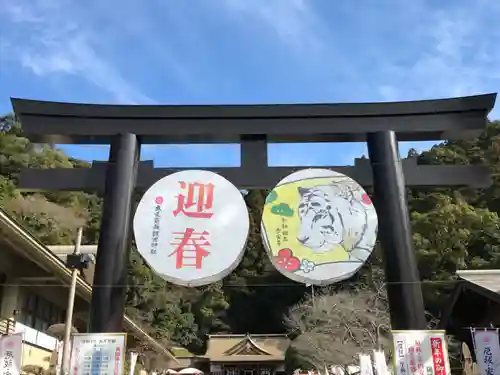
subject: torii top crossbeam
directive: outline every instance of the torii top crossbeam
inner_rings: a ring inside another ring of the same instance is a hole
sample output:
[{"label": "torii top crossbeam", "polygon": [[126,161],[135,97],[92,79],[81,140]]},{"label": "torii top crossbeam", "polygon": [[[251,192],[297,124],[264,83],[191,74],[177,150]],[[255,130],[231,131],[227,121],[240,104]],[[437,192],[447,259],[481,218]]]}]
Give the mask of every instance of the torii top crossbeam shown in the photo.
[{"label": "torii top crossbeam", "polygon": [[264,136],[268,142],[348,142],[365,141],[367,133],[393,130],[399,141],[417,141],[461,138],[476,134],[484,129],[486,117],[493,107],[496,99],[496,93],[474,96],[434,100],[380,103],[244,105],[106,105],[51,102],[12,98],[12,102],[15,113],[22,122],[23,130],[32,141],[52,143],[108,144],[117,133],[135,133],[143,144],[178,143],[239,143],[242,137]]}]

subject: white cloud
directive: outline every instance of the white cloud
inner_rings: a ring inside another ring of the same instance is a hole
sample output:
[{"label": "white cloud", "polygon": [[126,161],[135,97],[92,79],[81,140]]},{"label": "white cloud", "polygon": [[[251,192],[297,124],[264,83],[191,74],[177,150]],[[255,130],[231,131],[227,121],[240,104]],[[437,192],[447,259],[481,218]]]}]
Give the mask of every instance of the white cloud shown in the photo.
[{"label": "white cloud", "polygon": [[[330,101],[408,100],[465,95],[494,91],[500,87],[500,28],[494,26],[500,17],[500,1],[476,0],[473,7],[465,0],[439,3],[417,0],[406,2],[388,0],[362,5],[355,2],[319,2],[308,0],[203,0],[195,10],[185,2],[150,1],[146,7],[140,0],[105,1],[51,0],[0,0],[0,13],[20,30],[26,29],[27,40],[0,38],[0,53],[18,61],[35,74],[49,77],[60,73],[81,76],[111,94],[118,103],[150,103],[155,102],[131,82],[133,78],[117,68],[127,66],[127,52],[110,50],[129,41],[131,52],[143,54],[152,67],[168,71],[168,78],[194,97],[212,98],[210,102],[217,102],[217,92],[231,98],[230,91],[242,91],[248,80],[242,65],[243,53],[255,54],[255,45],[266,44],[275,55],[262,57],[260,61],[268,61],[269,71],[281,69],[273,61],[278,58],[282,64],[290,59],[290,67],[284,67],[291,75],[289,85],[298,93],[300,84],[305,85],[302,98],[320,97]],[[220,42],[223,47],[234,46],[242,47],[235,56],[224,54],[225,61],[219,61],[217,34],[214,29],[236,37],[236,41],[229,37]],[[244,40],[237,39],[241,30],[246,31]],[[175,102],[177,95],[162,94]],[[138,69],[149,65],[145,62]],[[154,70],[150,74],[161,73]]]},{"label": "white cloud", "polygon": [[[500,17],[500,1],[476,0],[473,5],[467,1],[433,3],[423,0],[404,2],[393,0],[384,0],[372,5],[353,2],[332,5],[327,9],[318,7],[326,3],[302,0],[268,0],[262,1],[224,0],[219,2],[225,10],[234,14],[240,25],[256,32],[263,28],[271,28],[275,33],[274,40],[299,52],[304,71],[317,69],[317,76],[324,76],[324,85],[338,85],[338,80],[347,75],[353,90],[361,101],[373,101],[382,100],[395,101],[470,95],[499,90],[500,84],[500,28],[496,26]],[[330,79],[333,71],[337,72],[336,79]]]},{"label": "white cloud", "polygon": [[422,1],[415,1],[410,9],[406,10],[406,3],[396,8],[396,16],[404,15],[408,10],[413,13],[405,15],[411,20],[406,31],[406,40],[415,50],[414,58],[409,61],[403,58],[404,54],[395,48],[392,54],[377,61],[375,65],[376,72],[379,76],[379,92],[385,100],[404,100],[471,95],[494,91],[500,89],[500,51],[496,46],[500,45],[500,34],[497,27],[488,20],[500,18],[500,9],[496,3],[479,0],[472,5],[467,2],[443,4],[446,8],[431,8]]},{"label": "white cloud", "polygon": [[15,23],[38,23],[43,22],[43,18],[35,14],[28,7],[28,9],[19,4],[16,4],[10,1],[6,0],[1,0],[0,5],[5,13],[9,16],[10,20]]},{"label": "white cloud", "polygon": [[11,22],[16,25],[22,35],[18,35],[19,43],[11,42],[2,42],[2,57],[20,61],[23,67],[29,69],[38,76],[49,76],[56,73],[63,73],[81,76],[112,95],[115,102],[133,104],[137,103],[151,104],[155,101],[143,94],[118,72],[113,64],[96,51],[95,44],[97,36],[71,13],[74,4],[65,0],[18,0],[14,2],[7,0],[0,0],[0,14]]},{"label": "white cloud", "polygon": [[260,21],[273,30],[275,34],[282,42],[287,44],[301,52],[314,52],[323,47],[324,40],[321,36],[322,21],[310,6],[311,3],[304,0],[280,0],[258,1],[234,0],[222,0],[216,4],[224,6],[230,11],[240,14],[239,22],[244,22],[251,27],[255,27],[255,20]]}]

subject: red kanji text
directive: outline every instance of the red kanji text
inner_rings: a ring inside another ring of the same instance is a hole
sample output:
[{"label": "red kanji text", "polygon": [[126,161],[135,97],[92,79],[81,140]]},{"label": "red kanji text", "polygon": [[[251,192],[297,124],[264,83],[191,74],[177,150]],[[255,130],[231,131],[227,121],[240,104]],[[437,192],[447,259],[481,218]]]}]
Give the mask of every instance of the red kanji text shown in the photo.
[{"label": "red kanji text", "polygon": [[176,256],[176,268],[180,269],[184,267],[195,267],[197,270],[202,268],[202,259],[206,257],[211,253],[205,249],[211,246],[210,242],[206,239],[209,234],[207,231],[197,232],[192,228],[188,228],[183,232],[173,232],[175,236],[171,245],[177,245],[176,249],[168,257]]},{"label": "red kanji text", "polygon": [[211,211],[213,204],[214,187],[213,183],[203,184],[197,182],[191,183],[187,183],[183,181],[179,181],[180,186],[183,190],[187,189],[187,196],[181,193],[177,196],[177,208],[173,211],[174,217],[182,213],[187,217],[209,219],[214,215]]}]

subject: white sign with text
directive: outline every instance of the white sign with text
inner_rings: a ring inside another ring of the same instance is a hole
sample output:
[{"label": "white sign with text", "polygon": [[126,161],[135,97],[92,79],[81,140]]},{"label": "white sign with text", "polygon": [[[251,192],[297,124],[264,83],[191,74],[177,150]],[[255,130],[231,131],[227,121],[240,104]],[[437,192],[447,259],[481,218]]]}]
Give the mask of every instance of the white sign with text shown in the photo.
[{"label": "white sign with text", "polygon": [[446,342],[445,331],[435,330],[417,330],[413,331],[392,331],[394,346],[394,353],[395,375],[451,375],[447,346]]},{"label": "white sign with text", "polygon": [[124,375],[126,333],[94,333],[92,334],[73,334],[70,368],[69,375]]},{"label": "white sign with text", "polygon": [[159,276],[172,283],[185,286],[196,286],[208,284],[221,280],[235,269],[243,257],[249,230],[249,216],[246,204],[240,191],[230,182],[223,177],[213,172],[200,170],[187,170],[172,174],[159,180],[146,191],[137,208],[133,223],[135,241],[139,252],[147,263]]}]

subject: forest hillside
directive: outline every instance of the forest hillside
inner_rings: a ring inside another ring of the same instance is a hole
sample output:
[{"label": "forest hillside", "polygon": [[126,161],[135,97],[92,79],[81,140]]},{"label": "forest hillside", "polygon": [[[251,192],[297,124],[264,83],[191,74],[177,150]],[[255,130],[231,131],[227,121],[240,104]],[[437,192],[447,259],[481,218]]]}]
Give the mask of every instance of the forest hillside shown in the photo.
[{"label": "forest hillside", "polygon": [[[216,332],[251,333],[278,333],[287,330],[284,317],[291,308],[309,295],[311,289],[285,278],[271,266],[260,240],[259,223],[266,192],[254,190],[245,197],[251,219],[251,231],[244,259],[238,268],[221,282],[199,288],[187,288],[169,284],[153,274],[135,250],[130,253],[129,282],[126,304],[127,313],[148,329],[153,336],[185,346],[196,352],[203,352],[206,334]],[[410,154],[418,157],[422,164],[488,164],[496,175],[494,184],[486,189],[408,188],[415,244],[427,310],[438,319],[445,299],[454,284],[454,274],[457,269],[500,268],[500,122],[490,122],[485,132],[478,138],[466,141],[445,142],[420,155],[411,149]],[[11,115],[0,120],[0,206],[25,225],[27,229],[46,245],[71,244],[74,240],[78,226],[85,225],[83,244],[97,244],[102,201],[101,197],[91,192],[50,192],[22,194],[16,189],[16,179],[20,167],[53,168],[72,168],[89,167],[88,163],[73,159],[53,147],[32,144],[23,136],[21,128]],[[366,267],[352,279],[334,288],[353,288],[360,284],[374,284],[374,278],[380,278],[382,248],[377,250]]]}]

